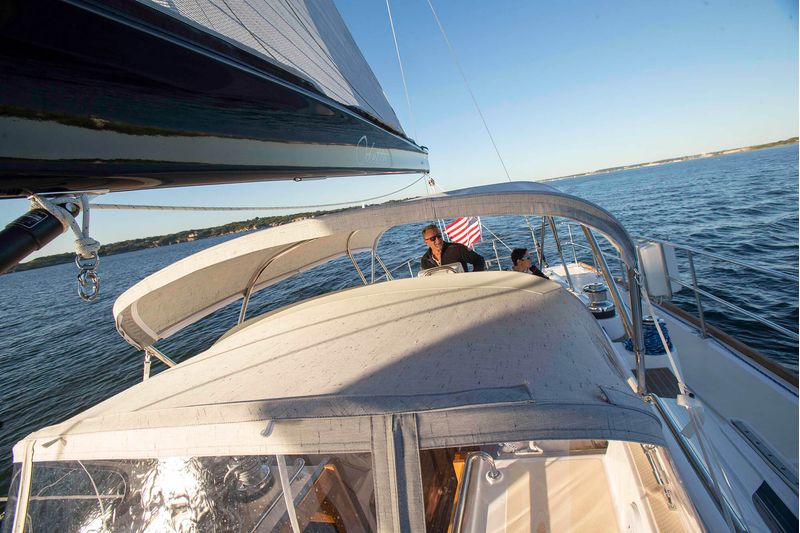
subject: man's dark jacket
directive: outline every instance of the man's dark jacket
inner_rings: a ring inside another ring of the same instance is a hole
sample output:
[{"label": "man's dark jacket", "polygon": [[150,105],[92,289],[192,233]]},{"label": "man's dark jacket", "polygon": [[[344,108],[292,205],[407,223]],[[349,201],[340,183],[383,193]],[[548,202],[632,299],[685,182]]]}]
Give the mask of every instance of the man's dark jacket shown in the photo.
[{"label": "man's dark jacket", "polygon": [[[444,242],[441,256],[442,258],[441,264],[445,265],[453,263],[460,262],[465,272],[468,272],[467,262],[473,265],[473,271],[481,271],[485,270],[485,261],[483,257],[462,244]],[[422,269],[427,269],[439,266],[433,258],[430,248],[420,259],[420,264]]]}]

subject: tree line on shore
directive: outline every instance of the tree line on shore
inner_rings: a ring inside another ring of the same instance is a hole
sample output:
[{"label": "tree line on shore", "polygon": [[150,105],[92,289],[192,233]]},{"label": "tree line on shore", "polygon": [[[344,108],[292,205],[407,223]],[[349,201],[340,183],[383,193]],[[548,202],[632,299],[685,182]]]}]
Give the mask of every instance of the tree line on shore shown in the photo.
[{"label": "tree line on shore", "polygon": [[[306,218],[312,218],[335,211],[316,211],[274,216],[258,217],[243,221],[239,221],[213,227],[200,229],[193,229],[165,235],[127,240],[103,245],[99,251],[100,258],[102,257],[144,249],[164,246],[235,233],[256,230],[279,225]],[[74,261],[75,254],[71,252],[36,258],[28,262],[17,265],[11,272],[16,272],[39,268]]]}]

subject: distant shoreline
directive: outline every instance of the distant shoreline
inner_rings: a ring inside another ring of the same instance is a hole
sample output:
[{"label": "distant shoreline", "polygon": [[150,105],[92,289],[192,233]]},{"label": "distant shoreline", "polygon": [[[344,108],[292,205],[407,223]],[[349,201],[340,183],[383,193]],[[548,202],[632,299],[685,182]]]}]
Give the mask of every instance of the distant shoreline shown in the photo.
[{"label": "distant shoreline", "polygon": [[[100,258],[145,249],[166,246],[199,240],[211,237],[251,231],[284,224],[307,218],[311,218],[336,211],[337,210],[299,213],[287,215],[256,218],[203,229],[194,229],[166,235],[127,240],[103,245],[99,251]],[[7,273],[18,272],[67,263],[74,261],[75,253],[69,252],[48,256],[40,257],[25,263],[21,263]]]},{"label": "distant shoreline", "polygon": [[[261,217],[203,229],[191,230],[165,235],[122,241],[102,246],[98,254],[103,257],[145,249],[171,245],[212,237],[260,229],[283,224],[306,218],[312,218],[340,210],[299,213],[281,216]],[[798,143],[798,136],[789,139],[753,146],[723,150],[650,162],[607,168],[540,181],[549,182],[608,173],[656,166],[678,162],[744,152]],[[18,272],[67,263],[74,261],[75,254],[70,252],[37,258],[26,263],[21,263],[9,272]]]},{"label": "distant shoreline", "polygon": [[730,149],[672,158],[649,162],[605,168],[586,172],[542,180],[543,182],[558,181],[568,179],[628,170],[658,166],[673,163],[719,156],[752,151],[786,145],[794,144],[798,144],[798,136],[787,139],[770,143]]}]

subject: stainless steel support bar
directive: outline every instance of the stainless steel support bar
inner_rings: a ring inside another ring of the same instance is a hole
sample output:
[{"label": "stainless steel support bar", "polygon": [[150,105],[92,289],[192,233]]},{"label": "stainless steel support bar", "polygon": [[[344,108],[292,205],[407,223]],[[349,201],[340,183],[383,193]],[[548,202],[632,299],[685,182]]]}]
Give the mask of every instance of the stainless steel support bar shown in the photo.
[{"label": "stainless steel support bar", "polygon": [[[701,299],[699,294],[696,290],[698,286],[697,281],[696,272],[693,259],[693,252],[687,250],[689,267],[692,280],[692,289],[695,297],[701,328],[703,338],[708,336]],[[684,284],[678,279],[678,283],[683,286]],[[669,272],[667,269],[665,272]],[[671,281],[673,281],[669,275]]]},{"label": "stainless steel support bar", "polygon": [[567,224],[568,234],[569,234],[570,242],[572,248],[574,261],[577,265],[578,261],[576,251],[576,247],[571,230],[571,224]]},{"label": "stainless steel support bar", "polygon": [[151,354],[145,350],[144,356],[143,367],[143,381],[149,380],[150,374],[151,364],[152,358]]},{"label": "stainless steel support bar", "polygon": [[153,356],[169,367],[174,367],[177,363],[152,346],[148,346],[144,348],[144,358],[143,381],[149,379],[152,361]]},{"label": "stainless steel support bar", "polygon": [[629,337],[633,338],[634,334],[632,327],[631,317],[629,316],[627,308],[619,292],[619,290],[597,241],[590,228],[580,225],[583,231],[592,252],[609,289],[613,301],[621,317],[623,326]]},{"label": "stainless steel support bar", "polygon": [[744,267],[749,269],[767,274],[783,279],[800,283],[800,279],[796,276],[783,272],[758,266],[751,265],[738,260],[698,249],[690,246],[679,245],[663,240],[639,237],[634,237],[636,240],[649,242],[653,242],[671,246],[676,249],[689,251],[695,254],[705,256]]},{"label": "stainless steel support bar", "polygon": [[248,303],[253,290],[258,279],[261,275],[274,261],[309,241],[304,239],[289,246],[279,253],[265,261],[253,274],[244,291],[243,296],[243,300],[237,324],[241,324],[245,319]]},{"label": "stainless steel support bar", "polygon": [[352,238],[358,230],[351,232],[348,236],[346,244],[346,252],[364,285],[368,285],[366,278],[357,263],[354,257],[350,248],[350,242]]},{"label": "stainless steel support bar", "polygon": [[541,268],[542,267],[541,262],[541,258],[540,247],[537,239],[535,233],[535,231],[531,225],[529,217],[524,217],[524,218],[529,228],[531,235],[534,248],[536,255],[539,260],[538,266]]},{"label": "stainless steel support bar", "polygon": [[694,290],[697,293],[727,307],[743,314],[785,335],[786,336],[796,340],[800,339],[800,335],[768,320],[760,317],[753,313],[724,300],[708,292],[696,287],[693,287],[685,283],[678,279],[669,278],[684,287]]},{"label": "stainless steel support bar", "polygon": [[635,354],[637,373],[637,393],[644,395],[646,392],[646,373],[644,352],[643,345],[643,334],[641,298],[641,289],[635,268],[628,266],[627,269],[629,289],[632,333],[631,337],[632,341],[633,350]]},{"label": "stainless steel support bar", "polygon": [[390,272],[387,268],[382,260],[377,254],[373,254],[374,260],[376,260],[381,267],[384,271],[387,279],[388,280],[390,281],[394,279]]},{"label": "stainless steel support bar", "polygon": [[497,266],[498,270],[502,270],[501,267],[500,260],[496,245],[496,241],[494,238],[492,241],[492,245],[495,256],[495,258],[497,262]]},{"label": "stainless steel support bar", "polygon": [[718,493],[708,468],[698,456],[693,447],[689,444],[667,408],[659,397],[653,394],[648,394],[645,398],[653,403],[672,434],[695,473],[698,477],[712,500],[722,514],[730,516],[733,522],[734,528],[737,532],[746,533],[748,530],[742,519],[723,495]]},{"label": "stainless steel support bar", "polygon": [[470,479],[474,463],[478,460],[482,459],[488,462],[490,466],[490,476],[494,479],[500,476],[496,468],[493,457],[485,451],[478,451],[476,452],[470,452],[465,459],[465,468],[463,474],[462,481],[459,487],[456,504],[451,522],[452,526],[452,533],[461,533],[463,526],[463,522],[469,489]]},{"label": "stainless steel support bar", "polygon": [[149,353],[154,357],[158,359],[168,367],[173,367],[177,365],[177,363],[154,347],[152,346],[147,346],[144,350]]},{"label": "stainless steel support bar", "polygon": [[[389,281],[395,279],[392,274],[394,272],[404,267],[408,268],[409,273],[412,278],[414,277],[413,271],[411,266],[415,259],[410,259],[390,269],[387,267],[383,266],[385,274],[383,274],[377,277],[378,281],[386,276]],[[382,259],[381,259],[379,264],[382,264]],[[387,275],[388,273],[389,277]]]},{"label": "stainless steel support bar", "polygon": [[[664,249],[664,245],[660,245],[659,248],[661,263],[664,272],[667,278],[669,278],[669,270]],[[666,284],[667,292],[666,298],[671,300],[673,296],[672,287],[671,283],[668,280]]]},{"label": "stainless steel support bar", "polygon": [[563,252],[557,230],[555,222],[553,217],[546,217],[548,221],[552,231],[557,250],[559,254],[570,289],[574,292],[577,292],[572,279],[569,273],[568,267],[564,257]]},{"label": "stainless steel support bar", "polygon": [[[591,252],[593,250],[588,246],[586,246],[580,243],[572,243],[575,249],[576,248],[584,250]],[[577,263],[577,258],[576,261]]]},{"label": "stainless steel support bar", "polygon": [[544,269],[544,252],[545,240],[546,222],[545,217],[542,217],[541,222],[541,227],[540,234],[541,236],[540,240],[541,242],[539,252],[539,267]]}]

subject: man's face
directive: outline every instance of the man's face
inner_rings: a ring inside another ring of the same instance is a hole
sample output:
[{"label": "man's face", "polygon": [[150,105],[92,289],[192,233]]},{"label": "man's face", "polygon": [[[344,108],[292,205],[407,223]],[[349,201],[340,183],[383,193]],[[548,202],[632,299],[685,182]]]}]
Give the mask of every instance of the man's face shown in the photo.
[{"label": "man's face", "polygon": [[427,229],[423,235],[424,241],[427,246],[432,250],[441,251],[443,244],[441,233],[437,230],[431,229]]}]

